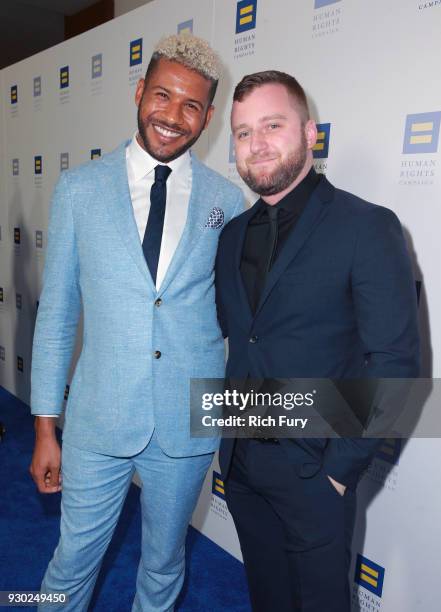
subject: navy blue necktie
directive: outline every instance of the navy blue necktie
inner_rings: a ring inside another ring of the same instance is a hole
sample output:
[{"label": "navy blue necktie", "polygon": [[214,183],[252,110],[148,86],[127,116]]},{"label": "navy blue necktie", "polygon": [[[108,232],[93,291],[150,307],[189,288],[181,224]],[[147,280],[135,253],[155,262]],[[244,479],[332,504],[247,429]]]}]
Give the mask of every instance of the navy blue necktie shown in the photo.
[{"label": "navy blue necktie", "polygon": [[163,230],[166,202],[166,181],[172,169],[167,166],[158,164],[155,168],[155,181],[150,192],[150,199],[151,205],[146,228],[142,245],[144,255],[152,277],[154,284],[156,284],[157,269],[158,265]]}]

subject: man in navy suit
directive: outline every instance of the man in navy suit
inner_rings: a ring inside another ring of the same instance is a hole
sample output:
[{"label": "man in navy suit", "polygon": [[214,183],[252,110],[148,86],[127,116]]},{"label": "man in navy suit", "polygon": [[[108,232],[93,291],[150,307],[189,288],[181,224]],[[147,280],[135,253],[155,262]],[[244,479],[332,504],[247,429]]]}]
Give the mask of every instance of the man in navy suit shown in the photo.
[{"label": "man in navy suit", "polygon": [[[304,378],[363,379],[417,377],[419,369],[419,342],[417,326],[415,285],[400,222],[391,210],[362,201],[356,196],[335,188],[325,177],[314,173],[312,151],[317,139],[316,125],[310,117],[304,90],[293,77],[275,70],[245,76],[235,89],[231,120],[238,172],[249,187],[261,197],[253,207],[227,224],[220,238],[216,268],[218,317],[229,346],[227,376],[235,379]],[[355,512],[355,491],[357,482],[378,448],[379,440],[355,438],[316,438],[223,439],[220,456],[227,501],[238,531],[254,611],[350,612],[348,573]]]}]

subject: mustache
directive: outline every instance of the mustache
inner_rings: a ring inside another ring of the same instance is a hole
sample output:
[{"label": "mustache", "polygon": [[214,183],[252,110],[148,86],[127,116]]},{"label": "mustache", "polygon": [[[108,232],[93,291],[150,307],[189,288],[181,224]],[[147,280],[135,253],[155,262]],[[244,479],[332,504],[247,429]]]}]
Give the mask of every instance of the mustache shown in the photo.
[{"label": "mustache", "polygon": [[268,161],[276,159],[276,155],[266,155],[262,156],[260,155],[252,155],[254,156],[249,156],[246,160],[246,164],[257,162]]}]

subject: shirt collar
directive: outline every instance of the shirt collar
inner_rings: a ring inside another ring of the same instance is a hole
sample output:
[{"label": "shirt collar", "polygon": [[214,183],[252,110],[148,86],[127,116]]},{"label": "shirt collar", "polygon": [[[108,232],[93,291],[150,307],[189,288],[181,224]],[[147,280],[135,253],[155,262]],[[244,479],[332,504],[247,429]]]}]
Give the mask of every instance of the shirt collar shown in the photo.
[{"label": "shirt collar", "polygon": [[[128,163],[130,166],[132,176],[135,182],[139,181],[154,171],[154,169],[158,164],[162,164],[141,147],[136,138],[137,131],[128,145]],[[186,152],[174,160],[164,164],[170,167],[172,171],[171,177],[175,177],[179,171],[180,175],[191,172],[191,156],[188,149]]]}]

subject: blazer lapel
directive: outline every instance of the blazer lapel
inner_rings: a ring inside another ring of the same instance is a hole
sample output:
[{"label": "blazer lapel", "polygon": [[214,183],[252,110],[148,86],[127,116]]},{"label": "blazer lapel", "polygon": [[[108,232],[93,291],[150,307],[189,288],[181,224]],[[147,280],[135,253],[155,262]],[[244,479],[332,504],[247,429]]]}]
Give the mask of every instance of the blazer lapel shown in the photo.
[{"label": "blazer lapel", "polygon": [[256,211],[256,204],[255,204],[236,219],[238,226],[233,238],[234,242],[234,267],[236,287],[240,302],[240,312],[244,314],[247,318],[250,325],[252,321],[253,315],[240,269],[242,255],[244,243],[249,222],[255,213]]},{"label": "blazer lapel", "polygon": [[302,214],[295,227],[288,237],[281,251],[269,273],[258,305],[255,314],[256,317],[270,293],[290,262],[294,260],[298,253],[326,212],[327,207],[324,205],[332,199],[334,192],[334,188],[324,177],[312,194]]},{"label": "blazer lapel", "polygon": [[[203,165],[192,152],[191,156],[192,172],[192,186],[187,215],[186,223],[181,237],[160,287],[158,292],[161,294],[166,290],[170,283],[179,272],[182,266],[188,260],[195,245],[202,235],[208,216],[216,197],[215,193],[207,193],[208,178],[205,177],[205,171]],[[207,201],[211,203],[207,207]]]},{"label": "blazer lapel", "polygon": [[140,272],[149,284],[152,290],[155,290],[153,282],[144,257],[133,210],[128,182],[126,162],[126,147],[130,142],[126,142],[102,160],[105,171],[103,190],[107,194],[106,202],[110,214],[121,236],[122,240],[130,255],[134,261]]}]

